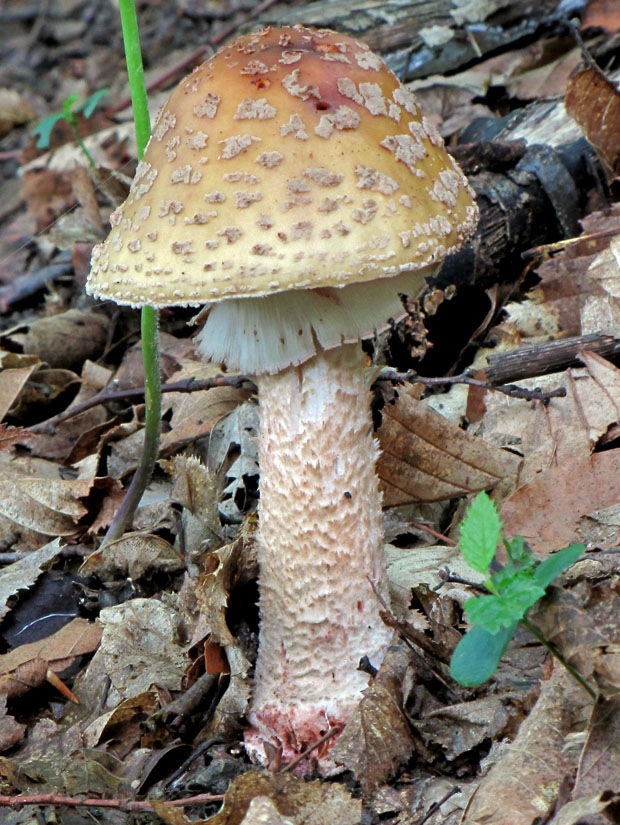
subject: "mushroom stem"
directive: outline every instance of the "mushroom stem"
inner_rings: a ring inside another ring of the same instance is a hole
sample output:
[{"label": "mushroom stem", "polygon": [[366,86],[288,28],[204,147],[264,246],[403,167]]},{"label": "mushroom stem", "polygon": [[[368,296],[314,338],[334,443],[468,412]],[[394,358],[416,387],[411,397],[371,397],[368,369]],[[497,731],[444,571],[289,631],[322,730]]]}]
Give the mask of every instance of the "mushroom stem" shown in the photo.
[{"label": "mushroom stem", "polygon": [[265,741],[281,747],[284,758],[292,758],[318,740],[331,726],[347,724],[369,680],[368,674],[357,669],[360,659],[366,655],[376,668],[381,662],[392,635],[379,616],[380,605],[370,582],[387,598],[387,589],[381,520],[381,495],[374,469],[378,448],[373,436],[369,386],[374,371],[366,366],[360,346],[348,345],[320,353],[302,365],[258,378],[260,416],[259,459],[261,473],[259,543],[261,631],[249,730],[245,742],[252,756],[265,762]]}]

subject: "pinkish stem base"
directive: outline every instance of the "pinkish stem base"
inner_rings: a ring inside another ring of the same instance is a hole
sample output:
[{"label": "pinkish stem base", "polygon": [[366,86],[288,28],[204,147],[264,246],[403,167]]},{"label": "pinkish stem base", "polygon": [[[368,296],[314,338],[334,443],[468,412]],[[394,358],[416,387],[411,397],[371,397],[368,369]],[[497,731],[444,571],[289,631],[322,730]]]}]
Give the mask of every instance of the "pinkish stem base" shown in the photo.
[{"label": "pinkish stem base", "polygon": [[331,726],[347,724],[369,681],[369,675],[358,670],[359,660],[366,655],[374,666],[380,665],[392,634],[379,617],[380,604],[370,585],[371,580],[384,597],[387,593],[381,522],[381,498],[374,466],[378,448],[372,430],[369,385],[371,375],[359,346],[344,346],[315,357],[299,367],[258,379],[261,422],[259,448],[261,477],[259,543],[261,631],[254,691],[245,743],[252,757],[264,763],[266,741],[281,749],[284,760],[290,760],[316,742]]}]

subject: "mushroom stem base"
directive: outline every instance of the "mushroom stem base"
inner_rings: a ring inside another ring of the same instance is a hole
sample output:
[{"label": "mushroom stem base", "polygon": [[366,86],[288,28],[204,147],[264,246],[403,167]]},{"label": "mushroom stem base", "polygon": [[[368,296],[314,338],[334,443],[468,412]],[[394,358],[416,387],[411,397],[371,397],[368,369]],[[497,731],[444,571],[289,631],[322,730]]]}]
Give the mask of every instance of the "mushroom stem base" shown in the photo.
[{"label": "mushroom stem base", "polygon": [[369,385],[373,370],[366,367],[360,346],[348,345],[319,354],[301,366],[258,379],[260,412],[259,460],[261,469],[259,539],[261,632],[246,747],[255,760],[266,762],[265,743],[270,742],[288,761],[315,743],[331,726],[347,724],[370,678],[357,667],[365,655],[375,667],[380,665],[392,634],[379,617],[380,604],[372,586],[385,598],[387,590],[381,521],[381,496],[374,467],[378,450],[372,427]]}]

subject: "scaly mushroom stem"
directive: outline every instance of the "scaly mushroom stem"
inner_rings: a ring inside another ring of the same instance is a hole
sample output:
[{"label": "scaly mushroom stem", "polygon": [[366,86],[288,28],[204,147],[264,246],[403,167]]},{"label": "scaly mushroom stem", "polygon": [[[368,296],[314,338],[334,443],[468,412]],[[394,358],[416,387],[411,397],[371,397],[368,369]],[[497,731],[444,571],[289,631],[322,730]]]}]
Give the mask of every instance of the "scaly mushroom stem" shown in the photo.
[{"label": "scaly mushroom stem", "polygon": [[376,667],[380,665],[392,634],[379,618],[380,605],[369,581],[387,598],[387,589],[381,520],[381,495],[374,469],[378,449],[372,429],[369,384],[373,371],[366,366],[360,346],[348,345],[319,354],[299,367],[290,368],[278,374],[258,377],[260,415],[259,460],[261,474],[259,544],[261,629],[253,698],[246,743],[251,754],[264,762],[264,742],[269,741],[282,748],[283,757],[288,760],[309,747],[332,726],[347,724],[369,680],[368,674],[356,669],[365,654]]}]

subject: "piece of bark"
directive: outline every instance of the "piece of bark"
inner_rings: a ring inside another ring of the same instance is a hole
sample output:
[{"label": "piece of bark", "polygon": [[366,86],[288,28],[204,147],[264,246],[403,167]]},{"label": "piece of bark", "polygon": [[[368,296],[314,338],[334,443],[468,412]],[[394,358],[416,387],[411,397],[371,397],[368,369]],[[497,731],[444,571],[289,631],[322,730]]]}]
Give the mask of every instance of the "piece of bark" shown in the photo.
[{"label": "piece of bark", "polygon": [[570,367],[583,366],[579,354],[585,350],[593,352],[613,361],[620,356],[620,339],[610,334],[596,333],[554,341],[550,341],[525,347],[510,352],[487,356],[488,365],[484,371],[488,380],[494,384],[501,384],[560,371]]},{"label": "piece of bark", "polygon": [[520,0],[497,0],[492,3],[471,3],[459,10],[451,0],[412,0],[408,2],[365,0],[321,0],[286,8],[279,4],[265,11],[259,18],[260,24],[280,26],[301,23],[310,26],[331,28],[358,37],[383,56],[390,67],[405,81],[434,74],[453,74],[472,62],[482,60],[493,53],[514,48],[523,38],[532,37],[544,26],[547,30],[565,22],[565,13],[559,12],[556,0],[542,0],[535,4]]}]

